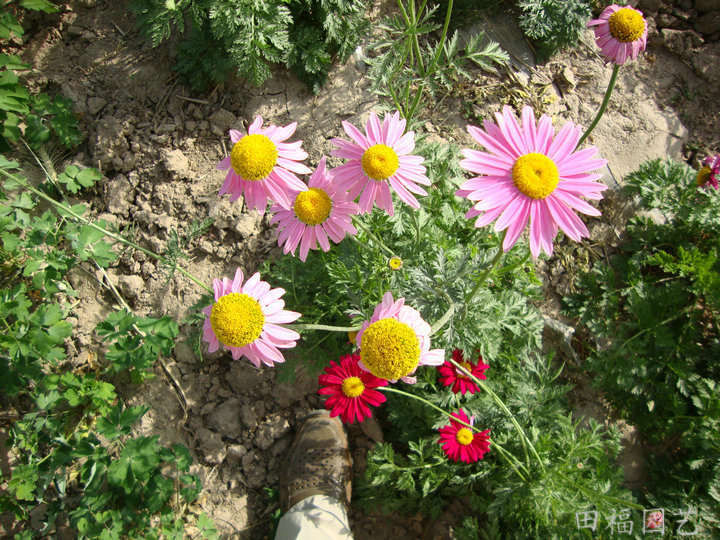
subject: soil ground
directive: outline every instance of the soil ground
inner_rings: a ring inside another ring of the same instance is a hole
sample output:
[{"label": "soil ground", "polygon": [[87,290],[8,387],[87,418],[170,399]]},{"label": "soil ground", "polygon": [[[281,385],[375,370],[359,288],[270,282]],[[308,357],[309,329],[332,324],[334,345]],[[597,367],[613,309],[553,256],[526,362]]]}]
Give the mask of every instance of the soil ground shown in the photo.
[{"label": "soil ground", "polygon": [[[268,219],[216,195],[225,176],[214,167],[228,152],[228,128],[241,129],[259,115],[278,126],[298,121],[295,139],[303,139],[310,167],[331,150],[330,138],[342,135],[341,120],[362,124],[378,102],[369,91],[364,62],[358,55],[344,65],[334,65],[327,86],[315,97],[282,68],[265,86],[257,88],[234,78],[201,95],[190,92],[173,71],[173,43],[153,49],[135,29],[133,16],[123,3],[106,0],[69,1],[57,16],[35,23],[18,53],[35,68],[25,77],[34,91],[61,92],[73,100],[86,140],[75,154],[54,153],[55,162],[99,167],[104,178],[92,193],[81,196],[97,216],[121,227],[135,224],[138,243],[160,253],[170,231],[209,217],[216,219],[208,232],[191,246],[187,270],[206,282],[232,274],[238,266],[251,275],[263,261],[281,254]],[[271,531],[271,516],[278,506],[264,488],[277,488],[280,466],[299,420],[311,409],[322,407],[315,378],[299,372],[295,384],[278,384],[273,369],[257,369],[222,352],[196,357],[191,347],[180,339],[173,356],[157,367],[156,380],[121,388],[128,403],[153,406],[138,426],[138,434],[158,434],[163,444],[182,443],[190,447],[204,490],[193,512],[206,511],[227,538],[267,538]],[[707,152],[720,150],[720,117],[717,111],[720,43],[706,41],[692,29],[657,28],[653,20],[647,54],[623,67],[609,110],[590,140],[610,163],[605,178],[614,187],[644,159],[669,156],[696,164]],[[478,24],[512,53],[512,67],[495,75],[481,72],[426,109],[423,130],[442,140],[473,147],[465,128],[468,122],[476,124],[506,104],[518,107],[527,102],[555,118],[556,127],[569,119],[587,126],[601,101],[611,70],[598,55],[589,31],[580,46],[535,66],[531,50],[509,13]],[[75,319],[76,337],[68,345],[74,363],[80,366],[104,348],[92,329],[118,304],[106,284],[108,278],[139,316],[170,316],[182,322],[201,295],[196,285],[179,275],[167,282],[159,268],[141,253],[127,253],[104,276],[89,267],[73,272],[70,280],[81,295]],[[449,538],[453,519],[449,513],[432,522],[420,516],[401,517],[352,511],[352,525],[356,538]],[[558,298],[572,286],[572,277],[581,267],[574,246],[561,245],[555,256],[539,265],[549,291],[543,310],[551,317],[558,318]],[[603,205],[604,219],[592,222],[589,248],[600,253],[618,244],[626,210],[612,193]],[[366,451],[383,436],[377,422],[350,427],[356,475],[362,472]],[[580,389],[576,412],[608,419],[602,400]],[[641,454],[631,454],[624,462],[630,483],[641,477]],[[183,338],[191,336],[192,327],[182,326]]]}]

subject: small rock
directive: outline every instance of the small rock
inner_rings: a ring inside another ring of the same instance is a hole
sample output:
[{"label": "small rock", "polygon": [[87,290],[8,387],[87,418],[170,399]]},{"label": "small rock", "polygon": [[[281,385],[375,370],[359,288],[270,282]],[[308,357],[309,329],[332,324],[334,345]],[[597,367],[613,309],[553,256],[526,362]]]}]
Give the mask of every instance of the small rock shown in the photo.
[{"label": "small rock", "polygon": [[225,378],[230,387],[240,396],[255,396],[261,387],[263,373],[259,369],[246,363],[234,362],[231,366],[230,370],[225,374]]},{"label": "small rock", "polygon": [[166,230],[170,230],[174,225],[174,219],[170,216],[166,214],[161,214],[163,215],[158,216],[156,220],[156,224],[161,228]]},{"label": "small rock", "polygon": [[79,0],[78,2],[82,7],[89,8],[94,8],[96,5],[97,0]]},{"label": "small rock", "polygon": [[176,177],[183,178],[187,178],[190,172],[189,161],[179,148],[171,151],[166,151],[163,157],[163,163],[166,170]]},{"label": "small rock", "polygon": [[720,11],[720,0],[694,0],[694,6],[696,10],[703,12]]},{"label": "small rock", "polygon": [[113,214],[125,217],[128,215],[132,198],[133,188],[129,181],[124,175],[120,174],[110,181],[105,186],[105,198],[108,211]]},{"label": "small rock", "polygon": [[93,116],[97,114],[101,109],[107,105],[107,101],[100,97],[90,97],[87,102],[88,112]]},{"label": "small rock", "polygon": [[155,266],[149,261],[147,261],[141,264],[141,271],[143,278],[147,279],[148,278],[154,274],[156,270]]},{"label": "small rock", "polygon": [[133,299],[137,299],[142,291],[145,289],[145,282],[140,276],[134,275],[128,276],[124,275],[118,278],[118,288],[123,295]]},{"label": "small rock", "polygon": [[700,33],[709,35],[719,31],[720,29],[720,11],[714,11],[706,14],[697,19],[694,26],[695,31]]},{"label": "small rock", "polygon": [[255,456],[254,452],[249,452],[242,456],[241,459],[242,469],[247,476],[252,470],[254,468],[253,463],[255,460]]},{"label": "small rock", "polygon": [[674,28],[678,22],[677,17],[666,13],[660,13],[655,19],[657,26],[661,28]]},{"label": "small rock", "polygon": [[233,438],[239,438],[243,430],[239,417],[240,401],[236,398],[231,398],[219,405],[209,414],[206,420],[208,425],[223,436],[227,436]]},{"label": "small rock", "polygon": [[662,0],[641,0],[639,3],[638,8],[642,10],[646,14],[650,12],[656,13],[662,5]]},{"label": "small rock", "polygon": [[280,438],[288,432],[290,428],[288,421],[283,417],[276,415],[261,423],[254,439],[254,442],[260,449],[265,450],[269,449],[276,440]]},{"label": "small rock", "polygon": [[80,27],[78,26],[72,25],[67,28],[66,32],[69,37],[77,37],[81,36],[84,30]]},{"label": "small rock", "polygon": [[234,114],[224,109],[220,109],[210,116],[209,121],[212,129],[213,128],[219,132],[219,136],[225,135],[231,127],[236,127],[237,120]]},{"label": "small rock", "polygon": [[239,219],[235,223],[233,229],[239,234],[241,238],[246,238],[252,236],[257,235],[259,231],[259,226],[261,219],[257,213],[253,212],[253,213],[241,215]]},{"label": "small rock", "polygon": [[91,31],[87,30],[82,33],[82,34],[81,38],[83,42],[89,43],[97,39],[97,36]]},{"label": "small rock", "polygon": [[220,435],[213,432],[206,428],[201,428],[195,433],[199,448],[199,449],[206,461],[211,464],[220,464],[225,459],[227,452],[223,443]]},{"label": "small rock", "polygon": [[674,30],[665,28],[660,31],[662,36],[664,45],[673,52],[679,55],[683,55],[687,50],[698,47],[703,43],[703,39],[695,32],[691,30]]},{"label": "small rock", "polygon": [[126,128],[125,123],[112,116],[107,116],[98,121],[96,129],[96,135],[94,143],[94,160],[100,161],[101,165],[105,170],[122,169],[123,165],[123,157],[129,149],[128,143],[125,137]]},{"label": "small rock", "polygon": [[236,464],[241,463],[242,458],[246,455],[248,451],[244,445],[240,444],[234,444],[228,446],[227,451],[227,459],[229,463]]},{"label": "small rock", "polygon": [[243,424],[249,429],[253,429],[257,427],[258,416],[254,410],[247,404],[243,404],[240,408],[239,417]]}]

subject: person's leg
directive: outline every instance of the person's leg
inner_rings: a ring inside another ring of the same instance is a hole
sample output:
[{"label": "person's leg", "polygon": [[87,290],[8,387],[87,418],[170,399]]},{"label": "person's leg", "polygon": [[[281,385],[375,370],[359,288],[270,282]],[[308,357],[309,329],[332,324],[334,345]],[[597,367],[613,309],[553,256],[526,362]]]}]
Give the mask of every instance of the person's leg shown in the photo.
[{"label": "person's leg", "polygon": [[284,513],[278,525],[276,540],[305,539],[320,540],[325,539],[340,540],[352,538],[347,516],[347,506],[350,500],[351,472],[352,465],[347,438],[340,419],[330,417],[327,411],[317,411],[309,415],[295,437],[282,471],[280,482],[280,503]]}]

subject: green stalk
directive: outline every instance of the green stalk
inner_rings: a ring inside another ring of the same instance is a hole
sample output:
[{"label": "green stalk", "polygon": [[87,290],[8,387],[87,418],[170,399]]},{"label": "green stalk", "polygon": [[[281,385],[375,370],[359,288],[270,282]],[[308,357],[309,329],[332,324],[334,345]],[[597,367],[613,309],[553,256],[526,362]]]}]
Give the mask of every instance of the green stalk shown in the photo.
[{"label": "green stalk", "polygon": [[[55,200],[18,177],[4,170],[0,170],[3,175],[29,190],[56,207],[80,222],[88,226],[121,243],[138,250],[159,261],[166,262],[163,257],[117,234],[112,232],[77,214],[70,208]],[[199,286],[208,292],[213,293],[213,289],[203,283],[183,268],[178,266],[177,270]]]},{"label": "green stalk", "polygon": [[[421,397],[392,387],[386,386],[388,387],[378,387],[376,390],[393,393],[414,399],[427,405],[451,419],[473,431],[480,433],[482,431],[476,427],[455,417],[450,413]],[[513,454],[510,454],[494,441],[492,441],[492,446],[500,451],[501,455],[515,471],[523,481],[527,482],[527,480],[518,470],[509,458]],[[526,473],[528,472],[522,463],[518,461],[518,464],[524,469]]]},{"label": "green stalk", "polygon": [[427,79],[433,75],[438,62],[442,53],[446,39],[451,17],[453,6],[453,0],[449,0],[445,21],[440,40],[438,44],[437,51],[431,63],[428,67],[424,74],[410,109],[405,117],[409,121],[413,118],[422,96]]},{"label": "green stalk", "polygon": [[412,36],[413,46],[416,52],[417,59],[417,63],[419,70],[421,76],[424,77],[426,73],[419,44],[417,29],[417,15],[415,9],[415,0],[409,0],[410,13],[410,17],[412,22],[412,29],[413,31]]},{"label": "green stalk", "polygon": [[503,234],[498,250],[490,265],[480,276],[475,286],[471,291],[466,297],[464,302],[466,307],[467,307],[477,292],[488,276],[497,265],[499,263],[502,256],[504,252],[502,246],[503,240],[504,242],[505,232]]},{"label": "green stalk", "polygon": [[492,397],[495,402],[508,416],[511,422],[520,436],[522,445],[525,452],[526,460],[528,460],[527,451],[527,446],[529,446],[544,473],[545,467],[538,453],[522,428],[517,421],[514,416],[505,404],[484,382],[473,375],[451,357],[449,360],[455,367],[459,371],[472,380],[475,384]]},{"label": "green stalk", "polygon": [[288,328],[296,331],[311,330],[321,330],[337,332],[351,332],[360,330],[363,325],[358,325],[350,327],[344,327],[320,324],[302,323],[296,324],[288,324],[282,325]]},{"label": "green stalk", "polygon": [[353,224],[363,230],[373,241],[377,243],[380,248],[390,257],[394,256],[394,252],[387,247],[372,231],[355,216],[353,216]]},{"label": "green stalk", "polygon": [[433,335],[443,327],[451,318],[454,314],[456,308],[455,304],[448,294],[444,290],[440,289],[441,290],[435,289],[450,303],[448,308],[441,318],[432,325],[431,330],[429,336]]},{"label": "green stalk", "polygon": [[593,130],[596,126],[606,110],[610,97],[615,85],[620,66],[615,63],[609,84],[602,103],[593,121],[579,140],[577,147],[581,145]]}]

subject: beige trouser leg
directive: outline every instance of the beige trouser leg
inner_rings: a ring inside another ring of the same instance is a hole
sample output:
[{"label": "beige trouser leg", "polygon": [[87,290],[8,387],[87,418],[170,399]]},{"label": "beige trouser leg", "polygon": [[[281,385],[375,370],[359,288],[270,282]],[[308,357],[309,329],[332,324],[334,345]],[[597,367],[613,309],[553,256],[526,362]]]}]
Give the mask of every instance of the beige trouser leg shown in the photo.
[{"label": "beige trouser leg", "polygon": [[352,540],[352,535],[350,530],[346,511],[344,505],[335,499],[324,495],[315,495],[302,500],[290,508],[281,518],[276,533],[275,540]]}]

